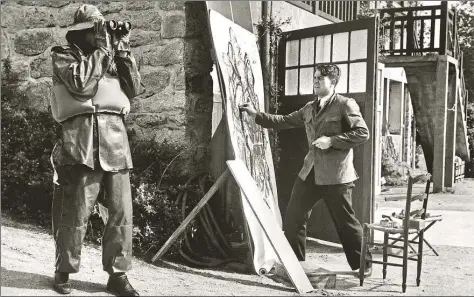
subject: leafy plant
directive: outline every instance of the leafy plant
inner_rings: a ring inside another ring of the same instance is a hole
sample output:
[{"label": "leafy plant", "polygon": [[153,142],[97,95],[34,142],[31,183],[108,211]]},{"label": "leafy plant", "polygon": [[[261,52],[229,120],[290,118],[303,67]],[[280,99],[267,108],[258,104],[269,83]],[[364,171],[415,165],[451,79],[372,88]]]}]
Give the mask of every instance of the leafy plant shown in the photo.
[{"label": "leafy plant", "polygon": [[[291,23],[291,18],[287,18],[283,20],[275,16],[270,15],[267,18],[263,18],[256,24],[258,41],[261,41],[264,36],[268,34],[270,41],[269,48],[270,62],[269,69],[277,69],[277,66],[279,58],[279,51],[278,51],[280,42],[283,36],[283,32],[281,28],[286,25]],[[277,75],[273,75],[273,80],[271,77],[269,84],[269,112],[277,114],[281,104],[279,100],[282,89],[277,80]],[[275,169],[278,168],[280,153],[278,131],[273,129],[268,130],[270,143]]]},{"label": "leafy plant", "polygon": [[1,115],[1,130],[2,140],[1,144],[2,156],[1,163],[2,167],[1,182],[2,207],[24,218],[35,217],[40,223],[46,223],[50,221],[50,215],[52,191],[52,169],[49,158],[50,153],[59,133],[59,126],[52,118],[49,112],[44,112],[33,109],[21,108],[18,103],[25,100],[25,95],[18,90],[18,76],[12,72],[10,59],[3,59],[2,64]]}]

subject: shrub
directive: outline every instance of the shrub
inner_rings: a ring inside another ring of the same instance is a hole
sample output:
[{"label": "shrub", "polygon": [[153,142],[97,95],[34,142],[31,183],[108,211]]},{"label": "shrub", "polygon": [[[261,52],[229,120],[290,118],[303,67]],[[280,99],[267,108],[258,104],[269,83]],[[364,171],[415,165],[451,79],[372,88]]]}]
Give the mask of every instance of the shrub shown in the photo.
[{"label": "shrub", "polygon": [[[181,175],[178,162],[172,161],[185,148],[167,143],[158,144],[151,140],[145,141],[131,143],[132,156],[134,167],[130,172],[130,179],[132,191],[133,207],[133,246],[135,255],[143,256],[147,250],[154,246],[160,247],[178,227],[180,223],[180,210],[174,203],[184,183],[185,177]],[[90,225],[88,230],[87,239],[100,244],[104,227],[97,204],[90,218]],[[168,254],[174,254],[177,249],[171,248]],[[165,167],[167,169],[164,176]]]},{"label": "shrub", "polygon": [[1,123],[1,131],[2,139],[1,144],[2,156],[1,163],[2,167],[1,182],[2,207],[23,218],[34,218],[42,224],[50,223],[50,215],[52,191],[52,169],[49,158],[53,145],[56,141],[60,126],[54,122],[49,112],[43,112],[33,109],[25,109],[18,106],[17,102],[21,102],[25,95],[17,90],[18,78],[11,70],[11,62],[6,58],[2,63],[2,71],[1,110],[2,114]]},{"label": "shrub", "polygon": [[382,140],[382,163],[381,174],[384,178],[386,182],[385,185],[390,186],[397,186],[406,184],[406,170],[407,166],[401,162],[398,162],[399,156],[396,150],[393,142],[390,136],[385,136]]}]

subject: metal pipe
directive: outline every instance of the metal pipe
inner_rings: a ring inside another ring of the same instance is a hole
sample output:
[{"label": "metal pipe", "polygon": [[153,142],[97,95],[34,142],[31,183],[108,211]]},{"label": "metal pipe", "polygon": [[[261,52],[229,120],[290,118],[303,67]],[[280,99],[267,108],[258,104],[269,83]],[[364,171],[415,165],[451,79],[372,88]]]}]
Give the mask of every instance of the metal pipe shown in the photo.
[{"label": "metal pipe", "polygon": [[[265,112],[269,112],[270,100],[270,89],[269,91],[270,82],[269,71],[271,71],[270,67],[270,55],[269,51],[270,47],[270,33],[267,27],[263,27],[262,35],[260,41],[260,55],[262,70],[262,76],[264,88],[264,100]],[[269,13],[269,1],[262,1],[262,12],[261,19],[264,24],[268,21],[271,16]]]}]

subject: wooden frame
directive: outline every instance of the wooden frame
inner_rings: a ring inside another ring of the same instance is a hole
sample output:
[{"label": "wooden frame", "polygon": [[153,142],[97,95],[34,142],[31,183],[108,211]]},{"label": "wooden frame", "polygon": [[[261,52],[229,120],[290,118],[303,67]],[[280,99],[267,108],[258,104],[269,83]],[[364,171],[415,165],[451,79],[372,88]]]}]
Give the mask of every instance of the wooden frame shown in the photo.
[{"label": "wooden frame", "polygon": [[[440,5],[413,7],[389,8],[379,10],[380,17],[384,22],[384,18],[389,23],[388,28],[384,29],[390,37],[390,44],[388,49],[384,48],[381,53],[391,55],[419,55],[425,53],[437,53],[440,55],[451,55],[456,57],[457,16],[455,11],[448,8],[446,1],[442,1]],[[425,31],[426,21],[429,21],[429,40],[429,44],[426,48],[424,45],[425,41]],[[400,48],[394,48],[395,32],[400,32]],[[435,39],[439,34],[439,45],[435,47]],[[436,25],[439,21],[439,32],[436,31]],[[407,33],[414,32],[409,36],[405,36],[405,28]],[[418,15],[427,11],[430,15]],[[406,46],[404,46],[404,41],[406,37]],[[420,25],[418,31],[418,21]],[[419,34],[419,38],[415,35]]]}]

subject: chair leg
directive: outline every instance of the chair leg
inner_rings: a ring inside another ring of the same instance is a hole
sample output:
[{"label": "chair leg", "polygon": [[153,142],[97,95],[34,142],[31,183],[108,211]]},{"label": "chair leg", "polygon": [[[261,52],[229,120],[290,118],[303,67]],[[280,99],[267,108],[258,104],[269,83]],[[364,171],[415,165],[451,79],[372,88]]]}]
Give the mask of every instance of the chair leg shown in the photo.
[{"label": "chair leg", "polygon": [[368,229],[368,228],[366,224],[364,224],[363,228],[363,232],[361,246],[360,266],[359,270],[359,274],[360,286],[363,286],[364,278],[364,274],[366,259],[367,240],[368,236],[367,237]]},{"label": "chair leg", "polygon": [[[426,239],[423,239],[424,243],[433,251],[436,256],[440,256],[439,255],[435,249],[434,249]],[[432,221],[434,222],[431,222],[428,226],[423,229],[423,232],[425,232],[434,225],[437,221]],[[416,240],[418,236],[413,239],[414,240]]]},{"label": "chair leg", "polygon": [[383,268],[383,279],[386,279],[387,269],[387,264],[386,264],[388,260],[388,250],[387,252],[388,246],[387,248],[388,243],[388,239],[389,235],[388,233],[384,233],[384,238],[383,255],[383,263],[384,261]]},{"label": "chair leg", "polygon": [[439,255],[437,252],[430,244],[427,240],[423,238],[424,244],[425,242],[427,246],[433,251],[436,256],[440,256]]},{"label": "chair leg", "polygon": [[406,284],[407,274],[408,258],[407,260],[408,254],[408,236],[406,236],[404,237],[403,256],[403,266],[402,285],[402,290],[404,294],[406,291]]},{"label": "chair leg", "polygon": [[416,282],[418,287],[420,284],[420,278],[422,266],[423,254],[424,233],[424,230],[421,230],[419,233],[419,238],[418,243],[419,241],[418,248],[418,252],[419,254],[417,258],[417,277]]}]

